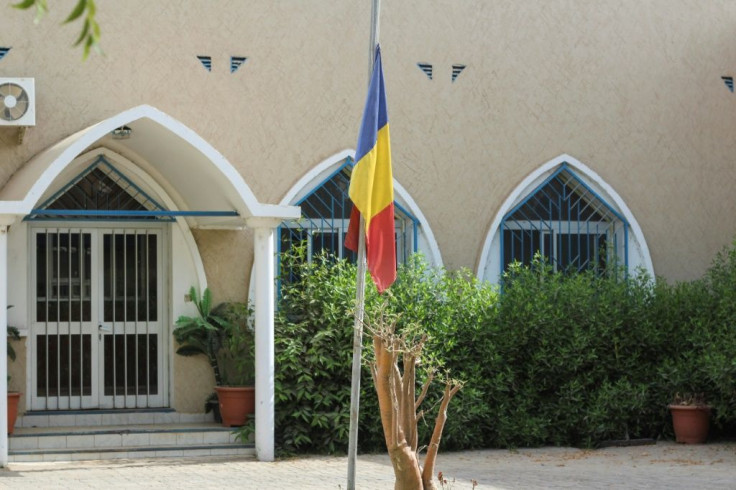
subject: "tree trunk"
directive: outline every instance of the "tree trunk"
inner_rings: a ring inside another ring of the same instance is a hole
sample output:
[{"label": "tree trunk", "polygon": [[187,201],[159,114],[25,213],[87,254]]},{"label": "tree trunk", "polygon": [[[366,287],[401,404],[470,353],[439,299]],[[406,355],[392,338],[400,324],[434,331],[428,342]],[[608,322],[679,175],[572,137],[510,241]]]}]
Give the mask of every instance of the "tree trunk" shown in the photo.
[{"label": "tree trunk", "polygon": [[[424,469],[420,466],[416,451],[418,446],[417,429],[417,410],[427,394],[427,390],[434,377],[434,371],[430,371],[418,397],[416,393],[416,368],[427,336],[423,336],[419,341],[407,342],[407,337],[395,335],[395,322],[387,321],[382,315],[374,328],[369,327],[373,333],[374,361],[371,366],[371,372],[378,399],[386,445],[395,475],[395,490],[437,490],[433,480],[434,464],[446,418],[446,412],[450,399],[461,388],[462,383],[446,378],[444,392],[431,441],[428,450]],[[402,360],[403,374],[399,367],[399,360]]]},{"label": "tree trunk", "polygon": [[419,462],[414,451],[413,452],[405,440],[400,446],[389,449],[389,453],[395,475],[395,490],[423,490],[422,476],[420,472]]}]

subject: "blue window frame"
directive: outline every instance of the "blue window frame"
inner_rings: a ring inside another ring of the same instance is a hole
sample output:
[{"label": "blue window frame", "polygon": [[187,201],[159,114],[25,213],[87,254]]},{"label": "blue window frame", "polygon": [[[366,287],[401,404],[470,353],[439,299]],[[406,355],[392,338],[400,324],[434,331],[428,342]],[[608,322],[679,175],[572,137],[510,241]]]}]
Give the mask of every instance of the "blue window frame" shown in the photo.
[{"label": "blue window frame", "polygon": [[143,221],[172,222],[178,216],[204,217],[227,216],[238,216],[238,212],[229,210],[217,211],[170,211],[165,208],[117,169],[102,155],[99,155],[95,161],[28,215],[24,220],[44,221],[55,220],[98,221]]},{"label": "blue window frame", "polygon": [[[302,219],[297,223],[283,222],[278,231],[278,252],[284,252],[297,243],[306,242],[308,260],[322,251],[336,258],[342,258],[355,262],[356,254],[343,246],[349,222],[352,205],[348,194],[350,179],[354,162],[350,157],[343,164],[305,196],[295,203],[302,208]],[[397,248],[397,261],[402,264],[409,255],[417,251],[419,221],[395,201],[395,224]],[[280,272],[280,260],[278,266]]]},{"label": "blue window frame", "polygon": [[113,166],[104,156],[100,155],[96,160],[32,212],[27,219],[34,220],[82,219],[89,220],[114,220],[173,221],[174,217],[166,216],[166,209],[147,194]]},{"label": "blue window frame", "polygon": [[505,270],[513,261],[529,265],[537,252],[556,270],[568,272],[591,270],[601,273],[623,260],[623,265],[628,266],[628,223],[619,213],[575,174],[567,164],[563,164],[558,169],[504,216],[501,222],[501,271]]}]

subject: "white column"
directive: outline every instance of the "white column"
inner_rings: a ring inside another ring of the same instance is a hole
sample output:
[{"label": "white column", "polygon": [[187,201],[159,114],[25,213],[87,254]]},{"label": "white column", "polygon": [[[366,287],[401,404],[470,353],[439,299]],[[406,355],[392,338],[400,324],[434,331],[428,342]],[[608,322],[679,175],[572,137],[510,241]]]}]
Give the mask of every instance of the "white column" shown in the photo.
[{"label": "white column", "polygon": [[255,426],[255,446],[257,459],[261,461],[274,461],[274,456],[275,402],[274,385],[274,330],[275,308],[275,262],[274,229],[279,225],[280,220],[261,218],[248,219],[247,226],[255,229],[254,249],[255,289],[255,369],[256,373],[255,395],[256,399]]},{"label": "white column", "polygon": [[8,454],[9,446],[8,442],[7,425],[8,412],[7,399],[8,386],[7,381],[8,366],[7,357],[7,306],[8,302],[7,291],[8,278],[7,257],[8,248],[7,243],[8,225],[0,225],[0,467],[6,467],[8,463]]}]

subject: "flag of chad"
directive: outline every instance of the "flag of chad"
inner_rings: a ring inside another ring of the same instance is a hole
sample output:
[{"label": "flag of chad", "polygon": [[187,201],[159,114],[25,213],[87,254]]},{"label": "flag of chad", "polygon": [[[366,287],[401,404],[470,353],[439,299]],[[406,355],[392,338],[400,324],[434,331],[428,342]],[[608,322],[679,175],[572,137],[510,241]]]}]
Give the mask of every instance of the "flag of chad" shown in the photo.
[{"label": "flag of chad", "polygon": [[362,121],[355,158],[356,162],[352,173],[349,191],[349,195],[354,204],[345,244],[348,249],[358,251],[359,218],[362,213],[365,225],[365,242],[367,265],[377,289],[382,292],[390,286],[396,278],[396,250],[394,224],[393,184],[392,177],[388,118],[380,52],[377,46],[374,66]]}]

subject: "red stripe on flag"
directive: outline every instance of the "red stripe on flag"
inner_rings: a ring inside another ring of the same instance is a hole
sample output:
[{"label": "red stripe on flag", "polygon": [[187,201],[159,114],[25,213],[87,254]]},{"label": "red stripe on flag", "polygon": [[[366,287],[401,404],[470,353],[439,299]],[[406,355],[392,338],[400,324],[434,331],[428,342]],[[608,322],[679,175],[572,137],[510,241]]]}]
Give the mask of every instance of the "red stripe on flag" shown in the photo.
[{"label": "red stripe on flag", "polygon": [[360,221],[360,213],[357,207],[353,204],[348,228],[344,244],[346,248],[354,252],[358,253],[359,243]]},{"label": "red stripe on flag", "polygon": [[390,286],[396,279],[396,259],[394,219],[394,206],[393,202],[373,217],[366,232],[366,253],[367,265],[378,291],[382,292]]}]

